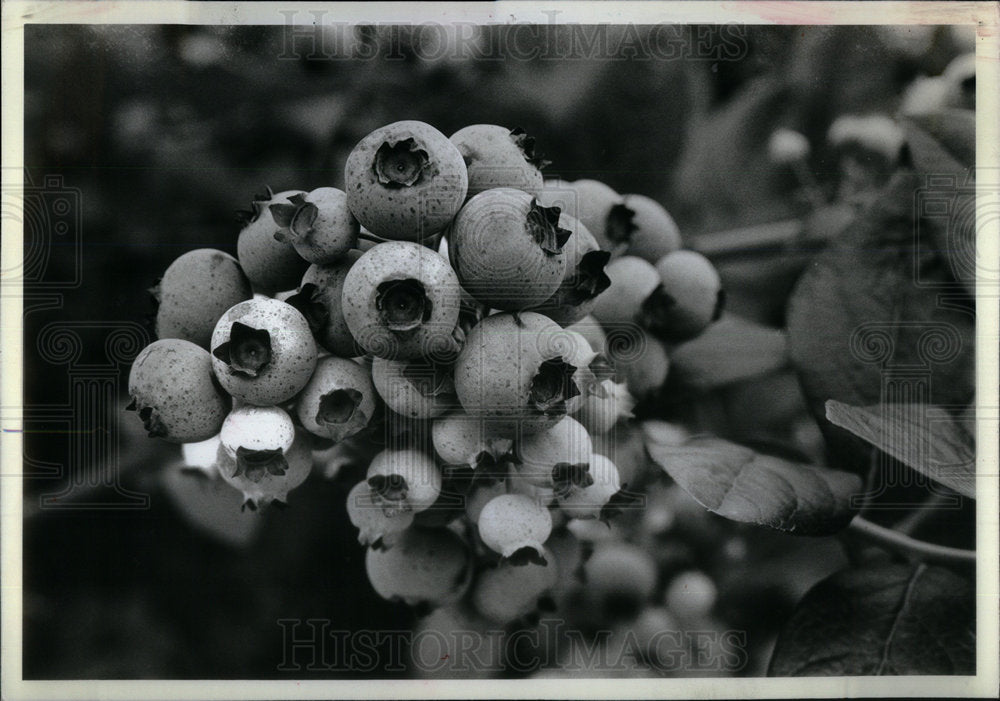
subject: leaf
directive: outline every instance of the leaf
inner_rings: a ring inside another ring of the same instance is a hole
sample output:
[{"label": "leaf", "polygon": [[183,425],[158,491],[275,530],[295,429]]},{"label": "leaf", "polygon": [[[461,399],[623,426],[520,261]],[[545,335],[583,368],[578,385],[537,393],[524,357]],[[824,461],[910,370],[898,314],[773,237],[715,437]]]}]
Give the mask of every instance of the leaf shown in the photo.
[{"label": "leaf", "polygon": [[755,378],[783,368],[788,364],[787,338],[784,332],[745,320],[733,315],[724,315],[722,319],[708,327],[700,336],[676,347],[670,355],[671,363],[671,380],[702,391]]},{"label": "leaf", "polygon": [[974,311],[961,300],[946,306],[938,302],[941,285],[955,287],[940,258],[929,254],[914,238],[913,201],[919,178],[899,177],[880,200],[880,210],[870,212],[854,231],[848,233],[820,254],[799,281],[789,303],[788,324],[790,354],[812,411],[822,429],[838,467],[861,473],[868,470],[871,447],[826,420],[825,401],[832,399],[856,406],[877,405],[901,391],[901,399],[944,405],[966,406],[974,401]]},{"label": "leaf", "polygon": [[937,406],[894,404],[865,407],[854,407],[831,399],[826,405],[826,416],[833,424],[846,429],[925,476],[935,480],[966,497],[975,499],[975,439],[969,429]]},{"label": "leaf", "polygon": [[655,442],[652,432],[645,431],[649,456],[679,485],[704,507],[721,516],[735,521],[768,527],[801,535],[828,535],[843,529],[854,515],[850,507],[850,497],[861,492],[861,479],[849,473],[780,459],[717,438],[695,437],[680,445]]},{"label": "leaf", "polygon": [[911,159],[918,170],[928,178],[927,187],[918,196],[917,204],[920,208],[922,230],[928,232],[937,249],[949,263],[952,275],[962,282],[970,294],[975,293],[975,276],[976,192],[974,187],[976,135],[974,110],[948,109],[935,113],[911,116],[902,120]]},{"label": "leaf", "polygon": [[955,175],[959,177],[959,184],[964,184],[966,175],[975,165],[976,135],[974,110],[946,109],[933,113],[908,116],[900,120],[905,133],[912,161],[917,170],[930,175]]},{"label": "leaf", "polygon": [[816,585],[802,600],[778,639],[769,668],[769,676],[943,675],[975,673],[975,603],[973,589],[969,582],[946,569],[924,565],[879,564],[859,569],[845,569]]}]

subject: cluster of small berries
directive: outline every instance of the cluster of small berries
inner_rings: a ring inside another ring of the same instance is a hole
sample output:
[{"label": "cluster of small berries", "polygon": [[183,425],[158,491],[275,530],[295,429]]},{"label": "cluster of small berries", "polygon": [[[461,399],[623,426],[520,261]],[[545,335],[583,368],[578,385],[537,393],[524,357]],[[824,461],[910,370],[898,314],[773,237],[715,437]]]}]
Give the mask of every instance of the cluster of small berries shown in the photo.
[{"label": "cluster of small berries", "polygon": [[348,514],[367,550],[366,568],[373,587],[383,597],[431,607],[454,601],[471,588],[476,608],[491,620],[508,622],[529,613],[564,575],[553,551],[569,520],[607,519],[627,501],[626,466],[615,465],[613,430],[641,397],[664,384],[672,345],[698,336],[721,312],[720,278],[708,260],[683,246],[676,224],[658,203],[641,195],[621,195],[598,181],[544,181],[533,140],[521,130],[476,124],[447,137],[426,123],[405,120],[377,129],[358,143],[346,161],[344,189],[269,192],[255,199],[237,243],[238,259],[211,248],[190,251],[171,264],[157,286],[156,341],[138,355],[128,380],[132,404],[150,435],[186,445],[204,441],[216,455],[212,471],[244,494],[246,507],[283,502],[330,450],[347,445],[366,458],[367,472],[349,493]]}]

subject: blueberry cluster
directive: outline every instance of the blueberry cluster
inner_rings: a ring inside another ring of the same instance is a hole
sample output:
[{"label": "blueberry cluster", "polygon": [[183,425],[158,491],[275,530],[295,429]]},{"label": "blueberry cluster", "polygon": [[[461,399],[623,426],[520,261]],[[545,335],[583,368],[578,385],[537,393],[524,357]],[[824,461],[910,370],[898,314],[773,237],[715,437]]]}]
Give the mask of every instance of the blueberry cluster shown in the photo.
[{"label": "blueberry cluster", "polygon": [[379,128],[360,141],[346,160],[344,189],[269,192],[255,199],[237,240],[238,257],[204,248],[186,253],[168,267],[157,287],[156,341],[138,355],[128,379],[132,405],[150,435],[186,445],[204,441],[215,457],[209,471],[242,492],[249,508],[285,501],[318,464],[329,478],[337,471],[322,464],[333,449],[346,447],[364,458],[366,473],[351,490],[346,511],[367,551],[366,572],[379,595],[416,606],[439,606],[466,596],[482,617],[505,623],[527,615],[576,568],[561,562],[570,521],[607,520],[628,501],[627,478],[635,478],[634,455],[615,455],[614,429],[628,421],[635,401],[663,386],[673,345],[698,336],[721,312],[720,278],[705,257],[684,248],[676,225],[664,208],[646,196],[620,194],[596,180],[544,180],[534,142],[522,130],[490,125],[467,126],[449,138],[428,124],[404,120]]}]

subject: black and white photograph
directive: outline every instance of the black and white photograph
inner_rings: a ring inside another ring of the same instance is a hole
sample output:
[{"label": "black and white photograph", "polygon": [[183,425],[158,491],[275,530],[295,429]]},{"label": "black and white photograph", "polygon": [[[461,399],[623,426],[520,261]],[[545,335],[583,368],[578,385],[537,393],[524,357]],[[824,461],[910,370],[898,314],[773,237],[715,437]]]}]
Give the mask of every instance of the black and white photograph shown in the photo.
[{"label": "black and white photograph", "polygon": [[639,697],[644,698],[998,696],[998,329],[1000,213],[998,6],[992,2],[221,3],[217,2],[4,2],[2,344],[3,699]]}]

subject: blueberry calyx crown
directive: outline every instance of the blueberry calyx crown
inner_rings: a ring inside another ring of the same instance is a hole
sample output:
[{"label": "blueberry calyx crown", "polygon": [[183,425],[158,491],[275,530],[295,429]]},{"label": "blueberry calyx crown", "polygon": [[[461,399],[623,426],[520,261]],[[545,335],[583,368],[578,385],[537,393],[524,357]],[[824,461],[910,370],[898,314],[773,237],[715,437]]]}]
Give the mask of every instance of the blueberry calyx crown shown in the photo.
[{"label": "blueberry calyx crown", "polygon": [[533,198],[527,215],[526,224],[527,231],[532,238],[543,250],[546,254],[555,255],[561,254],[563,247],[571,236],[572,232],[558,225],[560,213],[560,207],[545,207],[538,204],[537,200]]},{"label": "blueberry calyx crown", "polygon": [[253,450],[240,446],[236,452],[236,468],[232,477],[243,476],[252,483],[259,483],[266,475],[277,476],[285,475],[288,465],[286,460],[280,448],[271,450]]},{"label": "blueberry calyx crown", "polygon": [[676,305],[676,300],[666,291],[662,285],[658,285],[642,303],[637,317],[641,325],[656,335],[668,338],[671,334],[671,317],[669,310]]},{"label": "blueberry calyx crown", "polygon": [[557,498],[565,498],[577,489],[587,488],[594,483],[593,477],[590,473],[589,463],[582,463],[574,464],[564,462],[555,464],[552,470],[553,484],[553,489]]},{"label": "blueberry calyx crown", "polygon": [[133,411],[138,410],[139,418],[142,420],[144,429],[148,432],[148,437],[167,437],[168,431],[154,408],[149,406],[143,406],[139,407],[137,397],[132,397],[131,402],[126,406],[126,410]]},{"label": "blueberry calyx crown", "polygon": [[313,232],[313,227],[319,211],[315,204],[306,201],[304,193],[297,193],[289,198],[289,203],[276,203],[269,206],[274,222],[281,228],[273,234],[276,240],[283,241],[290,235],[294,238],[303,239]]},{"label": "blueberry calyx crown", "polygon": [[417,146],[414,138],[407,138],[395,143],[385,142],[379,147],[376,153],[373,166],[375,175],[379,183],[391,188],[409,187],[417,183],[430,163],[427,152]]},{"label": "blueberry calyx crown", "polygon": [[329,313],[327,307],[323,303],[320,288],[311,282],[302,285],[299,291],[286,299],[286,303],[292,306],[302,314],[314,335],[323,336],[322,332],[329,323]]},{"label": "blueberry calyx crown", "polygon": [[606,221],[606,230],[608,239],[615,244],[628,244],[632,235],[638,228],[633,219],[635,215],[635,211],[623,204],[615,204],[609,211]]},{"label": "blueberry calyx crown", "polygon": [[443,467],[443,476],[448,485],[461,495],[471,494],[474,490],[504,482],[508,477],[510,466],[515,460],[509,452],[499,456],[488,450],[482,450],[475,456],[473,465],[465,464],[448,464]]},{"label": "blueberry calyx crown", "polygon": [[605,271],[605,267],[609,261],[611,256],[610,252],[597,250],[584,254],[577,268],[575,278],[567,296],[567,303],[573,306],[577,306],[593,299],[610,287],[611,281]]},{"label": "blueberry calyx crown", "polygon": [[546,567],[548,563],[545,557],[539,551],[537,547],[528,545],[520,548],[513,552],[509,557],[505,558],[510,565],[517,566],[525,566],[529,564],[534,564]]},{"label": "blueberry calyx crown", "polygon": [[367,481],[375,501],[383,506],[383,510],[386,516],[393,516],[409,510],[409,506],[405,503],[408,493],[408,486],[405,478],[398,474],[383,475],[377,474],[370,477]]},{"label": "blueberry calyx crown", "polygon": [[361,392],[352,388],[334,390],[320,397],[319,407],[315,419],[320,426],[339,426],[349,422],[356,417],[365,420],[364,413],[359,408],[363,396]]},{"label": "blueberry calyx crown", "polygon": [[404,279],[400,280],[390,280],[377,285],[375,304],[385,326],[391,331],[402,332],[413,330],[430,319],[432,307],[431,302],[427,297],[423,285],[416,279]]},{"label": "blueberry calyx crown", "polygon": [[641,496],[635,493],[625,491],[628,485],[624,484],[620,489],[611,496],[606,504],[601,509],[598,519],[606,524],[610,525],[609,521],[640,500]]},{"label": "blueberry calyx crown", "polygon": [[604,381],[609,380],[616,381],[616,370],[614,366],[602,352],[595,356],[588,367],[594,376],[594,380],[589,385],[587,390],[590,395],[603,399],[607,397],[608,393],[604,386]]},{"label": "blueberry calyx crown", "polygon": [[233,322],[230,332],[230,338],[213,350],[213,355],[227,364],[235,374],[240,374],[255,379],[265,367],[270,363],[271,357],[270,335],[268,331],[255,329],[239,322]]},{"label": "blueberry calyx crown", "polygon": [[580,394],[579,390],[573,378],[577,368],[560,358],[553,358],[542,363],[537,374],[533,377],[529,393],[529,400],[536,410],[547,416],[565,414],[566,409],[565,404],[567,400]]},{"label": "blueberry calyx crown", "polygon": [[711,319],[714,322],[720,319],[724,310],[726,301],[726,294],[724,289],[719,289],[717,294],[716,301]]},{"label": "blueberry calyx crown", "polygon": [[237,210],[236,214],[237,220],[242,226],[246,226],[258,220],[262,214],[268,202],[272,200],[275,195],[269,186],[265,185],[266,193],[255,194],[248,210]]},{"label": "blueberry calyx crown", "polygon": [[551,164],[551,161],[545,159],[541,153],[536,151],[536,142],[535,138],[527,135],[524,129],[519,126],[510,131],[510,136],[512,140],[521,151],[526,161],[540,170]]}]

